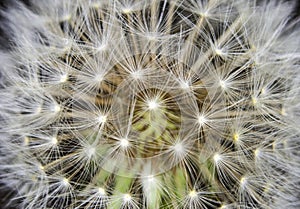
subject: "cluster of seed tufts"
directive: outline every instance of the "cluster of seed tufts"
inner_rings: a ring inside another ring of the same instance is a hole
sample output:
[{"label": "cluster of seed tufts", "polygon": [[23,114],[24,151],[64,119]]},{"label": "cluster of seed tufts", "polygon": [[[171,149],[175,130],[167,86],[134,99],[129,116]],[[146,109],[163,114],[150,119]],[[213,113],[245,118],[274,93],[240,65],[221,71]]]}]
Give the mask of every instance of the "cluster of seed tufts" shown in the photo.
[{"label": "cluster of seed tufts", "polygon": [[292,10],[291,3],[240,0],[236,1],[219,0],[54,0],[31,0],[29,7],[19,3],[2,13],[6,19],[5,26],[11,38],[11,49],[0,53],[1,66],[0,119],[0,172],[1,182],[16,192],[9,203],[19,208],[38,209],[204,209],[299,208],[300,162],[300,88],[299,60],[300,56],[300,31],[289,18]]}]

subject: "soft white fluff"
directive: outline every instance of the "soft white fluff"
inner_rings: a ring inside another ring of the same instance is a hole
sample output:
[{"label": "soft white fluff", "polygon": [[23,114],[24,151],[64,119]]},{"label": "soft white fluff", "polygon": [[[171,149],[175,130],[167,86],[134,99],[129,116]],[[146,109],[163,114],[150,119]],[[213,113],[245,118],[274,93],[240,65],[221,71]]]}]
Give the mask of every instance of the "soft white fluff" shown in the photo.
[{"label": "soft white fluff", "polygon": [[230,1],[224,0],[85,0],[32,0],[30,9],[21,3],[14,3],[12,7],[2,12],[5,19],[5,26],[12,45],[10,50],[0,52],[1,71],[0,80],[0,172],[1,182],[17,192],[10,202],[18,200],[20,208],[110,208],[146,208],[150,209],[167,208],[289,208],[299,208],[300,149],[300,84],[299,69],[300,47],[300,31],[293,20],[289,20],[294,4],[277,1],[263,1],[259,2],[247,0]]}]

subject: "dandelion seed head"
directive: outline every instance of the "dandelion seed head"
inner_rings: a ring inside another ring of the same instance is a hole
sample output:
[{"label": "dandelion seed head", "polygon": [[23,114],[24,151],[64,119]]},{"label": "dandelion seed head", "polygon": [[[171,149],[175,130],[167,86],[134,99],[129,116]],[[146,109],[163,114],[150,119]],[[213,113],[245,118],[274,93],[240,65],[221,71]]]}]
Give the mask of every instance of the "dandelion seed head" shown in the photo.
[{"label": "dandelion seed head", "polygon": [[252,104],[253,106],[257,106],[258,104],[258,98],[256,96],[252,96]]},{"label": "dandelion seed head", "polygon": [[240,185],[242,188],[246,188],[245,187],[247,183],[247,177],[242,177],[240,180]]},{"label": "dandelion seed head", "polygon": [[42,107],[41,106],[37,106],[35,113],[37,114],[42,112]]},{"label": "dandelion seed head", "polygon": [[102,73],[98,73],[95,77],[94,80],[95,78],[95,82],[99,83],[103,81],[104,77]]},{"label": "dandelion seed head", "polygon": [[126,7],[122,9],[122,12],[125,14],[129,14],[133,12],[133,9],[129,7]]},{"label": "dandelion seed head", "polygon": [[57,137],[53,137],[51,138],[51,142],[53,145],[57,145],[58,144],[58,140]]},{"label": "dandelion seed head", "polygon": [[226,209],[227,207],[227,205],[222,205],[218,208],[222,209]]},{"label": "dandelion seed head", "polygon": [[217,154],[214,154],[213,159],[216,164],[222,159],[221,155],[219,153],[215,153]]},{"label": "dandelion seed head", "polygon": [[102,115],[98,116],[98,122],[101,124],[103,124],[107,122],[107,116],[105,115]]},{"label": "dandelion seed head", "polygon": [[99,9],[101,6],[101,4],[97,2],[93,2],[92,4],[91,2],[91,7],[97,9]]},{"label": "dandelion seed head", "polygon": [[59,104],[54,104],[53,108],[52,109],[54,113],[57,113],[61,111],[61,108]]},{"label": "dandelion seed head", "polygon": [[68,75],[66,72],[64,75],[63,73],[60,77],[60,81],[59,79],[60,83],[65,83],[68,79]]},{"label": "dandelion seed head", "polygon": [[185,153],[185,149],[183,145],[181,144],[183,143],[178,142],[180,143],[176,143],[173,147],[174,151],[178,154],[180,155],[184,153]]},{"label": "dandelion seed head", "polygon": [[151,176],[148,176],[148,181],[153,182],[155,179],[153,175],[149,175]]},{"label": "dandelion seed head", "polygon": [[267,93],[267,90],[264,86],[261,90],[261,94],[264,95],[268,94]]},{"label": "dandelion seed head", "polygon": [[62,18],[61,20],[64,21],[69,21],[72,17],[72,15],[70,14],[65,14]]},{"label": "dandelion seed head", "polygon": [[218,48],[216,48],[215,51],[216,54],[220,56],[223,56],[224,54],[223,50]]},{"label": "dandelion seed head", "polygon": [[193,199],[197,197],[198,195],[196,191],[197,190],[191,190],[189,193],[189,197]]},{"label": "dandelion seed head", "polygon": [[240,138],[240,134],[239,133],[235,133],[234,132],[233,137],[234,142],[238,142]]},{"label": "dandelion seed head", "polygon": [[283,204],[294,209],[299,201],[297,189],[299,172],[299,131],[297,126],[299,115],[299,45],[299,28],[291,18],[292,7],[290,3],[266,1],[187,0],[170,1],[166,0],[77,0],[53,0],[50,5],[46,1],[30,0],[30,6],[20,3],[12,3],[12,8],[0,8],[3,19],[0,23],[0,28],[5,28],[11,44],[9,50],[0,50],[0,118],[0,175],[1,183],[14,190],[11,201],[20,199],[19,208],[45,208],[50,205],[54,208],[165,208],[280,208]]},{"label": "dandelion seed head", "polygon": [[190,87],[190,85],[188,81],[180,81],[180,87],[185,90],[189,89]]},{"label": "dandelion seed head", "polygon": [[282,114],[280,115],[287,116],[287,114],[286,109],[282,107],[280,113]]},{"label": "dandelion seed head", "polygon": [[126,202],[130,202],[132,200],[132,196],[129,194],[124,194],[123,197],[123,201]]},{"label": "dandelion seed head", "polygon": [[207,122],[207,120],[205,116],[204,115],[200,115],[199,117],[198,115],[198,122],[200,126],[202,126],[206,124]]},{"label": "dandelion seed head", "polygon": [[150,110],[154,110],[158,108],[159,107],[159,103],[154,99],[153,99],[149,101],[147,101],[147,105]]},{"label": "dandelion seed head", "polygon": [[120,141],[120,143],[121,147],[126,148],[130,145],[128,144],[130,144],[128,139],[126,138],[122,138]]},{"label": "dandelion seed head", "polygon": [[256,150],[255,148],[254,155],[257,159],[258,157],[259,159],[259,157],[261,153],[260,149],[258,147]]},{"label": "dandelion seed head", "polygon": [[106,195],[105,189],[101,187],[99,187],[98,190],[99,195],[102,196]]},{"label": "dandelion seed head", "polygon": [[65,178],[62,179],[62,183],[64,186],[68,186],[70,184],[69,179]]},{"label": "dandelion seed head", "polygon": [[105,43],[100,43],[102,44],[98,44],[98,46],[96,48],[97,51],[100,52],[105,51],[107,48],[107,44]]},{"label": "dandelion seed head", "polygon": [[28,136],[25,136],[24,138],[24,142],[23,142],[25,146],[28,146],[30,141],[30,140]]},{"label": "dandelion seed head", "polygon": [[[63,46],[64,44],[67,48],[65,49],[68,49],[70,47],[71,41],[69,38],[65,38],[61,41],[63,41]],[[70,17],[71,19],[71,16]]]},{"label": "dandelion seed head", "polygon": [[143,78],[143,74],[142,70],[138,69],[139,70],[132,71],[130,74],[133,79],[137,80],[141,80]]},{"label": "dandelion seed head", "polygon": [[219,81],[219,85],[220,85],[222,89],[226,89],[227,87],[226,81],[222,80]]},{"label": "dandelion seed head", "polygon": [[89,147],[88,145],[85,149],[85,153],[88,158],[90,158],[95,155],[96,151],[95,147],[93,147],[89,145]]},{"label": "dandelion seed head", "polygon": [[201,17],[205,18],[209,16],[209,13],[206,11],[202,12],[199,13]]},{"label": "dandelion seed head", "polygon": [[148,33],[147,35],[146,33],[146,38],[150,41],[154,41],[158,39],[159,35],[160,34],[154,33]]}]

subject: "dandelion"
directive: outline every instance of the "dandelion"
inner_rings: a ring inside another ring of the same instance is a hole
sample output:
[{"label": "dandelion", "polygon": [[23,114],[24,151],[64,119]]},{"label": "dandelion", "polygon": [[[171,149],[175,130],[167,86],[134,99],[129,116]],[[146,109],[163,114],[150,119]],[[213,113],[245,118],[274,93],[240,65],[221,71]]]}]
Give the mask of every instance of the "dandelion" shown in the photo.
[{"label": "dandelion", "polygon": [[219,0],[74,0],[56,0],[49,2],[42,0],[29,0],[26,5],[18,1],[12,2],[10,7],[1,9],[2,18],[0,26],[9,38],[9,47],[0,51],[0,179],[1,184],[10,190],[6,207],[34,209],[47,208],[146,209],[173,208],[205,209],[254,208],[300,208],[299,182],[300,170],[299,142],[300,95],[298,70],[300,56],[299,39],[300,31],[296,21],[291,18],[295,4],[281,1]]}]

